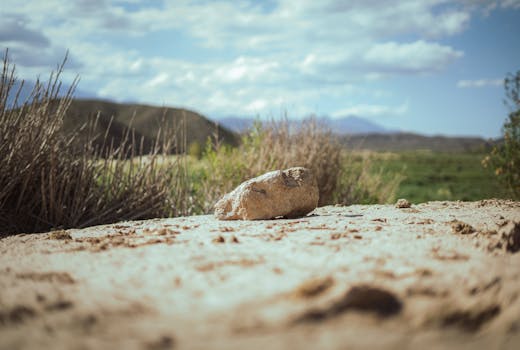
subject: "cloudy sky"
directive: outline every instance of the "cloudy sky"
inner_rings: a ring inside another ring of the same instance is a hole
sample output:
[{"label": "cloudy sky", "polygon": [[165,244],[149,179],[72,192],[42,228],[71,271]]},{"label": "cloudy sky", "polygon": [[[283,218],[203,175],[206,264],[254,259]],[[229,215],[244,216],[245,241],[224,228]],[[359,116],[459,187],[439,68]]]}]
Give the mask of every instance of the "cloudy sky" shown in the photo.
[{"label": "cloudy sky", "polygon": [[497,136],[508,111],[503,102],[504,92],[502,81],[507,73],[520,70],[520,0],[215,0],[44,0],[1,0],[0,8],[0,47],[8,48],[20,78],[32,80],[37,76],[45,77],[61,60],[69,49],[69,58],[64,78],[68,82],[76,75],[81,76],[77,95],[158,105],[187,107],[213,118],[225,116],[275,117],[286,111],[290,117],[298,118],[311,114],[339,117],[353,115],[363,117],[389,128],[431,134]]}]

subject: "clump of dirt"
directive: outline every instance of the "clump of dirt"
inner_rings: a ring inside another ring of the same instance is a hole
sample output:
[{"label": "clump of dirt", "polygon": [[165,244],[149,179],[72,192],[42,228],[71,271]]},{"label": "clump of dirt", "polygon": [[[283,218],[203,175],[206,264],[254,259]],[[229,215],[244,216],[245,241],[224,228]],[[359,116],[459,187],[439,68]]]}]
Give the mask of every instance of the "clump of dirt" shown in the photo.
[{"label": "clump of dirt", "polygon": [[268,241],[280,241],[286,237],[287,237],[287,234],[283,231],[279,231],[277,232],[268,234],[265,239]]},{"label": "clump of dirt", "polygon": [[195,267],[196,270],[202,272],[208,272],[220,268],[228,266],[251,267],[265,262],[261,259],[256,260],[243,258],[236,260],[226,260],[208,263],[196,266]]},{"label": "clump of dirt", "polygon": [[468,310],[458,310],[449,314],[443,318],[442,322],[442,326],[447,327],[456,326],[466,331],[473,332],[479,330],[483,324],[489,321],[495,317],[500,313],[500,305],[494,304],[479,310],[472,309]]},{"label": "clump of dirt", "polygon": [[329,276],[324,278],[317,278],[309,280],[297,287],[293,294],[295,297],[309,298],[317,296],[323,293],[329,289],[334,283],[334,279]]},{"label": "clump of dirt", "polygon": [[[240,243],[239,239],[234,235],[228,236],[227,240],[226,237],[222,235],[218,235],[212,239],[212,243],[218,244],[222,244],[227,242],[226,241],[229,243],[233,243],[237,244]],[[226,232],[228,232],[227,230]]]},{"label": "clump of dirt", "polygon": [[494,234],[489,237],[490,242],[487,247],[488,251],[502,250],[508,253],[514,254],[520,250],[520,222],[508,220],[502,224],[498,232],[494,231],[493,230]]},{"label": "clump of dirt", "polygon": [[520,249],[520,222],[515,222],[509,221],[506,225],[502,227],[500,231],[502,240],[505,244],[505,248],[507,252],[514,253],[518,252]]},{"label": "clump of dirt", "polygon": [[296,319],[296,323],[303,322],[314,322],[336,317],[347,311],[353,310],[372,313],[380,317],[388,317],[398,314],[402,308],[402,303],[398,297],[393,293],[382,288],[367,285],[353,286],[344,296],[334,302],[326,308],[307,311],[301,316]]},{"label": "clump of dirt", "polygon": [[58,240],[72,240],[72,238],[70,234],[67,231],[63,230],[57,230],[59,231],[54,231],[50,232],[48,237],[49,239]]},{"label": "clump of dirt", "polygon": [[400,198],[402,199],[398,199],[395,205],[396,208],[409,208],[411,207],[411,203],[406,199]]},{"label": "clump of dirt", "polygon": [[89,237],[75,238],[74,242],[83,244],[78,247],[71,249],[74,250],[81,250],[88,249],[93,252],[98,252],[105,251],[111,248],[120,247],[131,248],[135,248],[143,246],[163,243],[171,245],[175,242],[175,238],[180,232],[166,228],[148,229],[147,228],[142,231],[142,235],[138,235],[135,230],[121,230],[114,234],[110,234],[100,237]]},{"label": "clump of dirt", "polygon": [[470,225],[464,222],[458,220],[454,220],[451,224],[452,231],[457,234],[460,234],[465,235],[470,234],[476,232],[476,230]]},{"label": "clump of dirt", "polygon": [[49,304],[45,306],[45,310],[48,311],[61,311],[69,309],[73,307],[74,305],[71,301],[65,300],[59,300],[57,301]]},{"label": "clump of dirt", "polygon": [[212,242],[218,244],[225,243],[225,238],[221,235],[219,235],[213,239]]},{"label": "clump of dirt", "polygon": [[162,335],[158,340],[152,341],[146,344],[146,348],[149,350],[162,350],[173,349],[175,346],[175,340],[172,336],[166,335]]},{"label": "clump of dirt", "polygon": [[165,236],[169,235],[170,236],[175,235],[181,233],[178,231],[172,230],[168,228],[164,227],[162,228],[154,229],[150,229],[146,228],[143,230],[143,234],[148,235]]},{"label": "clump of dirt", "polygon": [[28,306],[22,305],[18,305],[6,311],[0,311],[0,326],[12,324],[19,324],[25,322],[25,320],[36,317],[36,311],[32,308]]},{"label": "clump of dirt", "polygon": [[493,278],[491,281],[486,284],[479,286],[474,287],[469,290],[470,295],[476,295],[480,293],[484,292],[495,287],[499,287],[501,286],[502,278],[498,277]]},{"label": "clump of dirt", "polygon": [[67,272],[47,272],[43,273],[33,272],[27,272],[25,273],[19,273],[15,276],[20,279],[26,279],[34,281],[43,282],[54,282],[66,284],[73,284],[77,281]]},{"label": "clump of dirt", "polygon": [[479,208],[488,206],[507,207],[511,208],[520,207],[520,202],[511,200],[501,199],[485,199],[477,202],[477,207]]},{"label": "clump of dirt", "polygon": [[434,247],[431,251],[432,251],[432,255],[435,259],[439,260],[458,261],[460,260],[465,261],[469,259],[469,255],[462,254],[454,250],[442,250],[438,247]]}]

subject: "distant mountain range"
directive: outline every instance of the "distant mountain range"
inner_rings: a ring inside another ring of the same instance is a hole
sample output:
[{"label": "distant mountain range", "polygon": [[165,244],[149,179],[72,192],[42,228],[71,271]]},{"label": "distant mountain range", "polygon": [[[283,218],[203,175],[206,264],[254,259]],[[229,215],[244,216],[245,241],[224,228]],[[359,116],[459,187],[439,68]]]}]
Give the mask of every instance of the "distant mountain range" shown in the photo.
[{"label": "distant mountain range", "polygon": [[[93,140],[94,146],[104,152],[120,147],[127,134],[136,147],[128,156],[144,154],[149,154],[154,148],[158,141],[166,137],[172,143],[172,152],[176,153],[197,142],[203,148],[209,138],[218,137],[220,142],[234,146],[238,145],[239,139],[238,135],[197,113],[186,109],[167,107],[160,107],[138,104],[117,103],[109,101],[99,100],[73,99],[64,117],[61,132],[68,137],[75,136],[72,144],[82,148],[87,139]],[[57,106],[57,102],[50,105],[51,110]],[[83,127],[88,124],[92,127]]]},{"label": "distant mountain range", "polygon": [[477,137],[451,137],[436,135],[438,136],[428,136],[412,133],[398,132],[400,133],[374,134],[362,134],[344,135],[340,137],[340,141],[347,149],[360,150],[385,151],[394,152],[424,150],[450,153],[469,152],[476,152],[489,151],[494,144],[501,142],[501,140],[487,140]]},{"label": "distant mountain range", "polygon": [[122,139],[123,133],[128,129],[133,130],[135,139],[139,142],[143,139],[144,148],[142,153],[148,153],[152,148],[158,136],[167,135],[176,140],[177,148],[183,148],[184,142],[187,146],[196,142],[203,147],[209,138],[218,137],[221,142],[233,145],[238,145],[237,135],[198,113],[185,109],[169,107],[158,107],[139,104],[118,103],[107,101],[74,99],[69,108],[64,123],[64,131],[72,130],[94,118],[98,118],[96,133],[101,134],[108,133],[110,139],[114,140],[116,146]]},{"label": "distant mountain range", "polygon": [[[318,123],[329,129],[334,133],[339,135],[352,134],[368,134],[379,133],[383,134],[396,132],[387,129],[377,124],[366,119],[354,116],[349,116],[340,118],[320,117],[316,119]],[[253,126],[255,120],[250,118],[230,117],[215,119],[219,124],[232,131],[239,133],[243,133]]]},{"label": "distant mountain range", "polygon": [[[94,119],[99,114],[97,129],[93,132],[98,135],[107,134],[115,147],[122,141],[122,136],[126,130],[132,129],[136,140],[143,140],[143,153],[149,152],[155,142],[159,129],[172,128],[178,140],[182,140],[186,137],[186,145],[196,142],[201,145],[205,144],[208,137],[213,137],[218,134],[220,141],[232,145],[238,145],[240,138],[238,134],[244,132],[253,125],[254,119],[239,118],[235,117],[221,118],[216,121],[211,120],[200,114],[190,110],[170,107],[157,107],[139,104],[110,102],[96,99],[74,99],[71,104],[64,122],[63,132],[70,133],[85,123]],[[487,149],[493,144],[500,141],[485,140],[477,137],[459,137],[427,136],[390,130],[360,117],[350,116],[342,118],[319,117],[317,121],[335,133],[343,145],[349,149],[365,149],[377,151],[402,151],[422,149],[444,152],[456,152],[477,151]],[[87,135],[80,135],[80,141]],[[178,130],[183,130],[182,136]]]},{"label": "distant mountain range", "polygon": [[[338,136],[340,141],[346,148],[356,150],[391,151],[396,151],[427,150],[439,152],[476,152],[490,149],[492,145],[501,140],[487,140],[477,137],[465,137],[427,136],[413,133],[387,129],[375,123],[363,118],[354,116],[348,116],[339,118],[322,117],[316,119],[318,122]],[[237,133],[242,133],[248,130],[254,124],[254,119],[234,117],[219,118],[217,122],[224,127]]]}]

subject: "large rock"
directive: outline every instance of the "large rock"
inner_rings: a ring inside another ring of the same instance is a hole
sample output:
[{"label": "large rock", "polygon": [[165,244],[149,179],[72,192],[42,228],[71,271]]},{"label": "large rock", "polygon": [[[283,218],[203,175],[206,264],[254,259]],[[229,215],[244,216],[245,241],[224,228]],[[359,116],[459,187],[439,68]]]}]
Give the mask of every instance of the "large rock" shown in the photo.
[{"label": "large rock", "polygon": [[302,216],[314,210],[318,206],[319,194],[316,180],[308,168],[294,167],[284,170],[279,170],[270,172],[244,182],[217,202],[215,206],[215,214],[218,219],[225,220],[246,220],[269,219],[277,217],[293,218]]}]

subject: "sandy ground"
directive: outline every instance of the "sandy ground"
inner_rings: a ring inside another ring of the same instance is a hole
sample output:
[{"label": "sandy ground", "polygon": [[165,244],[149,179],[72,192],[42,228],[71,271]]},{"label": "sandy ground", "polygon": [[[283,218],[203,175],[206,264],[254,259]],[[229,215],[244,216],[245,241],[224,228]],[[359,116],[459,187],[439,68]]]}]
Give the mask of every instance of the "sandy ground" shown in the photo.
[{"label": "sandy ground", "polygon": [[301,219],[260,221],[217,221],[211,215],[121,223],[84,229],[0,238],[0,349],[286,349],[374,349],[520,349],[520,250],[520,202],[489,200],[477,202],[432,202],[401,209],[388,205],[329,206],[317,209],[313,215]]}]

